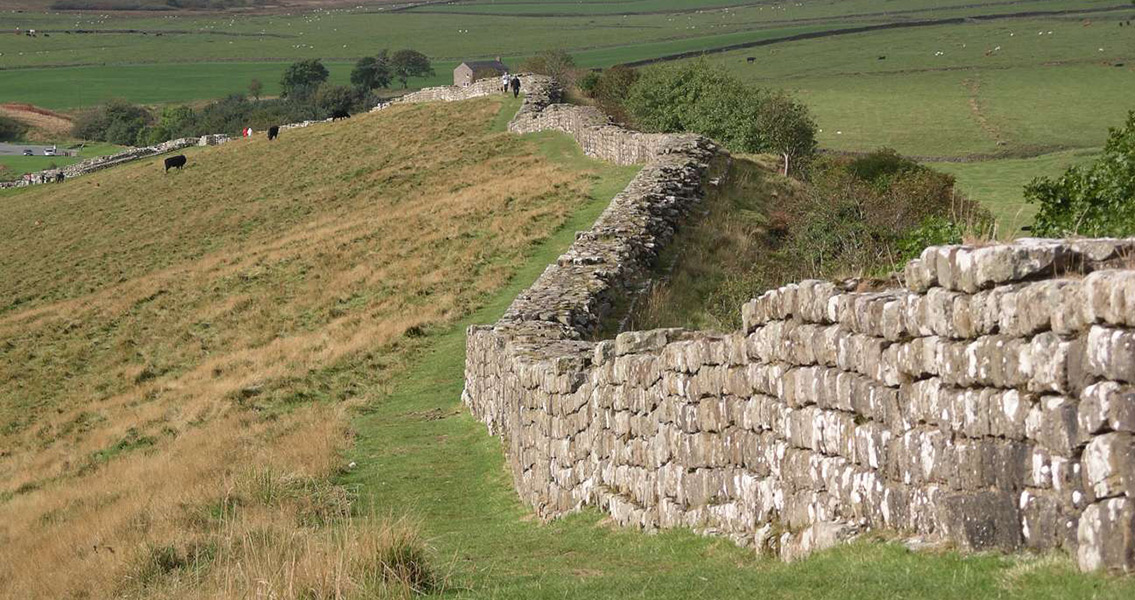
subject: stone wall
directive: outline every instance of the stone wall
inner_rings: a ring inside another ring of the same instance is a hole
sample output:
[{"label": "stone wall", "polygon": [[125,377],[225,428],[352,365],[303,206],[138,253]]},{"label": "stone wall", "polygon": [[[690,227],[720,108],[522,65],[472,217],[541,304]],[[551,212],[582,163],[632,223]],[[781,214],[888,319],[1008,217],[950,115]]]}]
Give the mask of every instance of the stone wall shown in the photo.
[{"label": "stone wall", "polygon": [[[194,146],[217,146],[233,140],[226,134],[209,134],[204,136],[175,139],[151,146],[130,148],[117,153],[88,159],[75,164],[56,169],[51,169],[29,174],[26,178],[14,181],[0,182],[0,189],[36,185],[54,182],[57,174],[61,172],[67,180],[137,160],[145,159]],[[306,121],[281,125],[281,130],[307,127],[315,123],[330,122],[328,118],[322,121]]]},{"label": "stone wall", "polygon": [[826,282],[806,281],[766,293],[742,307],[743,330],[725,334],[671,329],[622,333],[612,340],[593,341],[601,322],[614,311],[614,299],[641,278],[689,209],[697,205],[714,145],[693,136],[644,136],[605,124],[585,109],[551,105],[554,95],[530,98],[509,128],[518,132],[553,129],[570,133],[594,156],[622,162],[638,159],[649,163],[594,224],[492,325],[469,328],[464,403],[502,440],[519,495],[544,518],[557,517],[589,504],[607,511],[618,523],[650,529],[682,526],[717,534],[792,559],[874,528],[978,550],[1063,549],[1075,555],[1083,570],[1135,571],[1135,271],[1131,270],[1135,240],[1026,240],[984,247],[933,247],[905,268],[902,287],[882,292],[858,292]]}]

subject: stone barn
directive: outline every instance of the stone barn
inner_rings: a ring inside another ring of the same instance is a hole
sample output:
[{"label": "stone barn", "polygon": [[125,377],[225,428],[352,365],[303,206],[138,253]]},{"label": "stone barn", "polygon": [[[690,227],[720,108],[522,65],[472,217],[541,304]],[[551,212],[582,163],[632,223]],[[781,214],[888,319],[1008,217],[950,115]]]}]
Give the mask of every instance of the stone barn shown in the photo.
[{"label": "stone barn", "polygon": [[482,61],[470,61],[462,62],[459,66],[454,69],[454,86],[466,86],[471,84],[478,79],[494,76],[499,76],[507,72],[510,72],[508,67],[497,56],[496,60]]}]

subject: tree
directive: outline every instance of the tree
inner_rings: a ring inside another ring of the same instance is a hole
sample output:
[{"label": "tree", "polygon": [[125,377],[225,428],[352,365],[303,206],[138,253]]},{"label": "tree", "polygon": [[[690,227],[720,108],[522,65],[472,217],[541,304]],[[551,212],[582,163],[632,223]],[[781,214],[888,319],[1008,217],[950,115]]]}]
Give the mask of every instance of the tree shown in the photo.
[{"label": "tree", "polygon": [[28,129],[26,125],[19,121],[5,116],[0,116],[0,141],[12,141],[20,139],[25,134]]},{"label": "tree", "polygon": [[104,105],[81,114],[75,121],[73,128],[73,135],[81,139],[98,140],[123,145],[132,145],[137,142],[139,133],[151,119],[149,112],[143,107],[131,104],[123,100],[111,100]]},{"label": "tree", "polygon": [[638,71],[630,67],[616,65],[603,71],[598,78],[591,93],[599,108],[617,122],[627,123],[630,119],[623,105],[623,101],[628,91],[637,80],[639,75]]},{"label": "tree", "polygon": [[350,75],[350,81],[355,87],[364,92],[377,88],[388,87],[391,81],[391,74],[390,59],[386,50],[382,50],[377,56],[368,56],[359,59]]},{"label": "tree", "polygon": [[[730,150],[749,153],[776,152],[784,158],[786,172],[793,162],[810,157],[815,151],[815,126],[805,106],[778,92],[774,93],[748,86],[722,70],[713,68],[704,60],[683,65],[649,69],[642,72],[635,79],[627,75],[625,81],[632,81],[621,104],[638,127],[647,131],[668,132],[696,132],[714,139]],[[610,94],[617,95],[617,84],[613,84]]]},{"label": "tree", "polygon": [[263,86],[262,82],[258,79],[253,78],[248,87],[249,94],[259,101],[261,95],[263,91]]},{"label": "tree", "polygon": [[395,52],[390,58],[390,66],[393,73],[401,83],[403,88],[408,87],[408,78],[413,77],[422,77],[435,75],[429,59],[423,53],[410,49],[405,49]]},{"label": "tree", "polygon": [[327,80],[329,73],[318,58],[294,62],[285,71],[281,80],[282,95],[286,97],[310,97],[320,85]]},{"label": "tree", "polygon": [[520,72],[529,72],[551,76],[565,86],[574,84],[576,77],[576,64],[573,56],[561,49],[542,51],[521,63]]},{"label": "tree", "polygon": [[319,89],[315,97],[316,105],[328,114],[333,114],[339,111],[349,111],[356,101],[357,97],[356,92],[347,86],[328,84],[323,84]]},{"label": "tree", "polygon": [[815,134],[817,128],[806,107],[782,93],[774,93],[765,98],[760,108],[757,125],[764,138],[767,149],[778,153],[784,160],[783,172],[785,176],[789,175],[791,163],[813,156],[817,145]]},{"label": "tree", "polygon": [[1036,233],[1045,236],[1079,235],[1096,237],[1105,236],[1129,236],[1135,234],[1135,111],[1130,111],[1123,127],[1111,129],[1101,157],[1090,165],[1072,167],[1057,179],[1038,178],[1025,187],[1025,197],[1028,202],[1041,205],[1032,230]]}]

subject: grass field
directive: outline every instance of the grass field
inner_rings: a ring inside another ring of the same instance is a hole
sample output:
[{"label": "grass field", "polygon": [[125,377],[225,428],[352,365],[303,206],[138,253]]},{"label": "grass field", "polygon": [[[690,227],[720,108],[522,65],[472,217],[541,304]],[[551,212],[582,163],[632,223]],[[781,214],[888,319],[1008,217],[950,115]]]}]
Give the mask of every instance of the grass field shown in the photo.
[{"label": "grass field", "polygon": [[886,146],[927,161],[966,160],[978,162],[936,165],[958,176],[961,189],[989,206],[998,215],[1002,235],[1011,235],[1030,222],[1035,208],[1022,206],[1022,187],[1037,176],[1055,176],[1103,144],[1109,127],[1122,123],[1128,110],[1135,110],[1135,28],[1119,27],[1119,20],[1135,18],[1135,9],[1084,18],[1022,19],[888,31],[795,42],[713,56],[709,61],[755,84],[792,90],[814,111],[820,130],[821,147],[842,151],[862,151]]},{"label": "grass field", "polygon": [[344,411],[374,402],[435,329],[445,328],[494,297],[539,243],[577,211],[603,173],[588,162],[556,162],[539,150],[549,142],[527,141],[499,132],[501,101],[490,99],[460,105],[401,107],[344,122],[290,131],[271,144],[262,138],[189,151],[185,172],[164,175],[156,158],[57,184],[5,193],[0,224],[0,371],[0,541],[0,597],[174,597],[252,596],[293,597],[309,586],[320,596],[376,594],[384,584],[385,552],[413,537],[415,529],[396,521],[404,506],[376,506],[376,518],[351,510],[351,494],[328,479],[346,467],[339,454],[351,443]]},{"label": "grass field", "polygon": [[84,146],[78,157],[18,156],[0,156],[0,180],[14,180],[26,173],[70,165],[92,157],[107,155],[119,151],[121,147],[105,143],[91,143]]}]

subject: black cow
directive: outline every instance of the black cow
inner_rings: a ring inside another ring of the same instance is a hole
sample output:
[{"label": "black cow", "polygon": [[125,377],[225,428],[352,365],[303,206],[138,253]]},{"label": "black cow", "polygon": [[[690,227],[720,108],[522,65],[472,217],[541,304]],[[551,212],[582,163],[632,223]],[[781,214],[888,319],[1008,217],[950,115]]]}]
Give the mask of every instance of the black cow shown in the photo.
[{"label": "black cow", "polygon": [[64,172],[60,171],[55,174],[55,182],[57,183],[61,183],[64,181],[65,177]]},{"label": "black cow", "polygon": [[273,140],[277,138],[279,133],[279,126],[271,126],[268,130],[268,139]]},{"label": "black cow", "polygon": [[333,112],[331,117],[333,121],[343,119],[349,118],[351,116],[347,110],[339,109]]},{"label": "black cow", "polygon": [[187,162],[187,158],[183,155],[176,155],[178,156],[169,157],[164,160],[164,165],[166,173],[171,168],[176,168],[180,170]]}]

